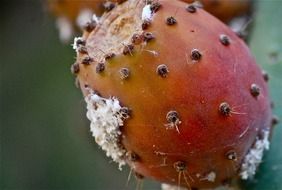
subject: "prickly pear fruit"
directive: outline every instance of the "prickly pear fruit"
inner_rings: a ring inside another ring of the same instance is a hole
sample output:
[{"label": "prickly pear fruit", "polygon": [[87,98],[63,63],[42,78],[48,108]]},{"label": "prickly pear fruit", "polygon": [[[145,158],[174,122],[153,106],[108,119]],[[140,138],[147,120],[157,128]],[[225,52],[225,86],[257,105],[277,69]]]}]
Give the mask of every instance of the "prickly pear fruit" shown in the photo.
[{"label": "prickly pear fruit", "polygon": [[90,0],[84,1],[86,0],[47,0],[47,7],[50,13],[52,13],[56,18],[56,24],[59,30],[60,39],[64,42],[69,40],[75,32],[77,27],[80,28],[85,28],[89,30],[96,26],[95,20],[88,21],[94,13],[95,17],[102,15],[102,13],[112,10],[116,6],[125,0],[93,0],[95,1]]},{"label": "prickly pear fruit", "polygon": [[121,166],[127,163],[140,176],[150,177],[165,183],[196,188],[208,188],[215,187],[237,176],[246,179],[252,177],[255,173],[256,168],[261,161],[263,150],[268,148],[269,144],[268,139],[271,123],[271,111],[267,85],[264,75],[257,65],[248,48],[242,40],[224,24],[203,10],[197,8],[192,12],[187,10],[187,6],[184,2],[167,0],[149,1],[128,0],[100,18],[99,25],[92,31],[85,31],[81,38],[75,38],[74,47],[77,53],[77,59],[70,69],[76,75],[84,95],[87,105],[87,116],[91,122],[91,130],[96,141],[106,153],[110,157]]},{"label": "prickly pear fruit", "polygon": [[58,0],[48,0],[48,8],[54,15],[59,17],[62,16],[68,17],[70,20],[75,21],[81,10],[85,9],[89,9],[99,15],[102,13],[102,6],[103,0],[99,0],[94,2],[92,1],[85,1],[77,0],[79,1],[67,0],[62,0],[64,1]]},{"label": "prickly pear fruit", "polygon": [[181,0],[188,3],[192,3],[197,2],[202,3],[204,9],[221,20],[221,21],[226,22],[230,21],[232,18],[245,14],[249,11],[250,11],[251,5],[251,1],[249,0],[202,0],[198,1],[192,0]]}]

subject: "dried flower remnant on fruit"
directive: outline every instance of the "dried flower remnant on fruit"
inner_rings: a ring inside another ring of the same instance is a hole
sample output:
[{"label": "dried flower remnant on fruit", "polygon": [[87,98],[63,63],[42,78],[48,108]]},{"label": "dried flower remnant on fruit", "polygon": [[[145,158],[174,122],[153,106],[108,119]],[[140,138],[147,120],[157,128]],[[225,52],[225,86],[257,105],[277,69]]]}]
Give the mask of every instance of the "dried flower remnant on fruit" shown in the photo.
[{"label": "dried flower remnant on fruit", "polygon": [[239,175],[240,175],[241,179],[246,180],[251,178],[255,175],[258,165],[262,162],[263,154],[264,150],[268,150],[269,148],[269,139],[268,141],[269,136],[269,132],[270,131],[266,130],[262,132],[262,137],[261,139],[257,137],[255,143],[245,156],[242,164],[241,167]]},{"label": "dried flower remnant on fruit", "polygon": [[[111,12],[103,14],[99,20],[97,17],[91,19],[98,23],[94,33],[89,33],[85,31],[83,36],[87,41],[87,47],[89,55],[97,62],[102,62],[111,58],[112,58],[109,53],[113,55],[120,55],[124,53],[124,55],[131,56],[135,52],[135,48],[139,50],[140,47],[131,42],[132,35],[137,34],[142,35],[143,33],[141,26],[142,21],[141,18],[142,8],[144,7],[144,3],[141,1],[137,3],[136,1],[127,1],[123,4],[117,5],[116,1],[111,1],[115,3],[116,7]],[[107,38],[107,40],[102,40],[102,38]],[[139,42],[143,43],[144,39]],[[136,8],[138,10],[136,13]],[[112,16],[105,16],[110,15]]]},{"label": "dried flower remnant on fruit", "polygon": [[116,162],[119,164],[119,169],[121,169],[121,166],[125,165],[125,157],[126,151],[120,143],[121,130],[120,129],[124,124],[124,117],[122,112],[121,114],[122,107],[117,99],[113,97],[108,99],[102,97],[96,94],[91,90],[89,90],[89,94],[84,98],[87,104],[87,118],[91,121],[90,128],[92,134],[95,138],[96,143],[105,151],[107,156],[112,158]]}]

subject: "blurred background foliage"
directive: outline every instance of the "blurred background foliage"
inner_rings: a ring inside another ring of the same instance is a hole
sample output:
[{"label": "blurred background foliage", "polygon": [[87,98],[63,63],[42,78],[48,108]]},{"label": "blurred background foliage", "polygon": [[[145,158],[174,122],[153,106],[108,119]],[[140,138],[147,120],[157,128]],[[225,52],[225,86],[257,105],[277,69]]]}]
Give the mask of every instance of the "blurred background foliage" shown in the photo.
[{"label": "blurred background foliage", "polygon": [[261,0],[257,2],[254,14],[253,32],[251,33],[250,40],[250,47],[258,63],[270,76],[269,84],[271,97],[274,103],[274,114],[280,118],[280,124],[275,126],[272,137],[272,143],[269,151],[265,154],[263,162],[259,168],[256,176],[254,180],[250,180],[243,184],[243,189],[250,190],[282,190],[282,131],[281,127],[282,109],[282,0]]},{"label": "blurred background foliage", "polygon": [[[85,114],[85,105],[81,91],[74,86],[74,78],[70,72],[70,66],[74,61],[75,54],[70,44],[64,45],[60,43],[53,19],[44,11],[42,2],[37,0],[12,0],[1,3],[0,29],[1,85],[1,150],[0,189],[12,190],[69,189],[83,190],[90,189],[134,189],[136,184],[134,177],[131,178],[130,185],[126,188],[126,183],[129,170],[125,169],[121,172],[116,164],[111,162],[95,143],[89,130],[89,124]],[[145,181],[144,188],[149,184],[150,188],[156,188],[160,185]]]},{"label": "blurred background foliage", "polygon": [[[128,187],[126,184],[129,170],[118,171],[116,164],[112,163],[98,147],[91,136],[89,129],[89,123],[86,119],[85,114],[84,101],[79,89],[76,89],[69,67],[74,61],[74,53],[70,45],[62,45],[59,41],[57,32],[54,25],[54,20],[47,15],[40,0],[6,0],[1,3],[0,20],[0,51],[1,65],[0,74],[1,80],[0,109],[0,120],[1,124],[0,139],[1,146],[0,157],[0,189],[6,190],[69,189],[86,190],[91,189],[104,190],[135,189],[137,181],[132,177]],[[282,119],[282,89],[281,85],[282,71],[282,58],[281,51],[282,38],[281,25],[282,11],[281,1],[277,0],[259,1],[260,6],[254,25],[262,28],[254,30],[251,45],[253,51],[262,67],[270,73],[271,94],[276,104],[275,113]],[[281,139],[282,132],[281,125],[276,127],[273,137],[271,149],[265,157],[264,161],[255,180],[244,183],[244,189],[265,190],[282,190],[282,162]],[[146,180],[142,189],[159,189],[158,183]]]}]

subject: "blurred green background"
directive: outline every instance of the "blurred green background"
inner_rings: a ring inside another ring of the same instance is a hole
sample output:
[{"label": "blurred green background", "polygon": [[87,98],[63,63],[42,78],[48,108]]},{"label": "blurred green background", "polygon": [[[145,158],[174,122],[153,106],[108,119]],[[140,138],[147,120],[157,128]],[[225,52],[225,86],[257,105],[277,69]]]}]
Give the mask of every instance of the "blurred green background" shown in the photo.
[{"label": "blurred green background", "polygon": [[[74,53],[70,45],[62,45],[59,40],[53,19],[48,16],[43,9],[42,2],[38,0],[8,0],[1,2],[0,21],[0,59],[1,64],[0,75],[1,79],[0,120],[1,124],[0,139],[1,146],[0,159],[0,189],[7,190],[31,190],[42,189],[47,190],[70,189],[84,190],[93,189],[102,190],[135,189],[136,181],[133,176],[128,187],[126,185],[127,177],[129,173],[128,169],[119,172],[116,164],[112,163],[98,147],[91,136],[89,129],[89,123],[85,116],[84,101],[79,89],[75,87],[73,77],[70,72],[70,66],[74,61]],[[282,66],[281,51],[282,37],[281,25],[282,11],[281,0],[261,1],[262,6],[256,24],[262,27],[258,30],[254,30],[254,36],[251,40],[251,47],[265,69],[271,73],[271,93],[276,103],[275,111],[277,115],[282,116],[282,89],[281,84]],[[282,176],[281,125],[275,129],[272,146],[263,163],[255,180],[244,184],[245,189],[268,190],[282,190],[281,180]],[[159,184],[151,181],[145,181],[143,189],[159,189]],[[267,56],[274,51],[278,51],[274,63],[267,63],[274,61]],[[272,20],[274,13],[276,20]]]},{"label": "blurred green background", "polygon": [[[37,0],[14,0],[1,3],[0,24],[1,84],[1,165],[0,188],[8,190],[67,189],[85,190],[92,189],[134,189],[136,184],[134,177],[131,178],[130,186],[126,187],[127,178],[129,171],[125,168],[122,172],[118,170],[118,165],[110,161],[95,143],[89,130],[89,123],[86,117],[85,105],[81,91],[74,86],[74,78],[70,72],[70,66],[74,61],[75,54],[70,45],[62,45],[59,40],[57,31],[54,22],[43,9],[42,2]],[[158,183],[145,182],[144,187],[149,185],[151,189],[157,189]]]},{"label": "blurred green background", "polygon": [[250,180],[243,184],[243,189],[250,190],[282,190],[282,130],[281,126],[282,112],[282,0],[260,0],[255,2],[257,3],[254,13],[253,27],[250,39],[250,47],[259,65],[270,74],[269,88],[272,99],[274,103],[273,113],[280,118],[280,123],[274,127],[270,148],[264,156],[263,162],[259,168],[254,180]]}]

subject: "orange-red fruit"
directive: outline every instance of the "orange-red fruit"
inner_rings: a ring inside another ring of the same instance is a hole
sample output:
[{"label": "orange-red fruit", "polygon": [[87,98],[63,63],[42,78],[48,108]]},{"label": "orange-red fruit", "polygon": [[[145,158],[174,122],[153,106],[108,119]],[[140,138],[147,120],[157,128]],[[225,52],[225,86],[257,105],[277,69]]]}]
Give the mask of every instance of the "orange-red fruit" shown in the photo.
[{"label": "orange-red fruit", "polygon": [[109,11],[115,7],[117,2],[118,5],[126,0],[48,0],[48,7],[49,11],[53,13],[56,17],[63,16],[68,18],[72,21],[75,21],[80,12],[84,9],[89,9],[93,11],[96,15],[100,15],[105,11]]},{"label": "orange-red fruit", "polygon": [[[229,21],[233,18],[240,15],[245,14],[250,10],[251,5],[251,1],[249,0],[199,0],[198,2],[202,3],[204,9],[210,13],[224,22],[228,22]],[[194,0],[181,0],[188,3],[192,3],[196,1]]]},{"label": "orange-red fruit", "polygon": [[72,21],[75,21],[81,10],[82,11],[84,9],[89,9],[96,13],[97,15],[101,15],[103,11],[103,4],[104,0],[97,0],[93,1],[89,0],[48,0],[48,8],[53,14],[53,15],[58,17],[63,16],[68,18]]},{"label": "orange-red fruit", "polygon": [[[267,143],[267,136],[261,141],[263,136],[270,130],[271,120],[271,111],[267,85],[261,71],[244,42],[240,39],[224,24],[203,10],[197,8],[195,12],[188,12],[186,8],[187,4],[180,1],[162,0],[155,1],[152,5],[147,5],[142,1],[129,0],[102,17],[99,26],[89,33],[85,32],[83,36],[88,54],[78,52],[75,68],[79,65],[79,69],[75,70],[85,97],[94,91],[104,98],[116,97],[122,106],[129,108],[131,115],[120,129],[118,146],[127,153],[120,157],[127,161],[131,168],[140,174],[166,183],[199,188],[209,188],[218,186],[228,179],[235,177],[239,175],[243,178],[252,174],[258,164],[252,165],[243,158],[254,159],[248,154],[251,149],[258,151],[254,145],[258,142]],[[83,60],[93,60],[88,64],[83,64]],[[101,143],[101,138],[95,139]],[[102,63],[103,69],[99,69]]]},{"label": "orange-red fruit", "polygon": [[[112,10],[116,6],[124,2],[126,0],[48,0],[46,4],[47,9],[52,15],[56,17],[56,25],[59,30],[59,37],[62,42],[66,42],[70,40],[78,29],[84,28],[89,31],[93,30],[97,25],[96,21],[97,17],[101,16],[104,12],[108,12]],[[95,16],[92,18],[93,14]]]}]

